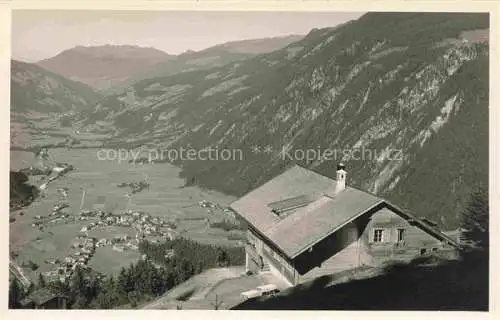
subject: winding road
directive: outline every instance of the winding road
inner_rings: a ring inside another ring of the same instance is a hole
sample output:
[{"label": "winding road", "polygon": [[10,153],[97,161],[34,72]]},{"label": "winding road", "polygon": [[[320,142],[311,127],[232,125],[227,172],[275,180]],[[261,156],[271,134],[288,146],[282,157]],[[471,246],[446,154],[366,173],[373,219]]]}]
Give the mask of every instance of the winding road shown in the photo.
[{"label": "winding road", "polygon": [[17,279],[23,286],[26,290],[31,285],[31,281],[28,278],[23,272],[22,268],[15,262],[11,259],[10,258],[9,265],[9,270],[11,274],[17,278]]}]

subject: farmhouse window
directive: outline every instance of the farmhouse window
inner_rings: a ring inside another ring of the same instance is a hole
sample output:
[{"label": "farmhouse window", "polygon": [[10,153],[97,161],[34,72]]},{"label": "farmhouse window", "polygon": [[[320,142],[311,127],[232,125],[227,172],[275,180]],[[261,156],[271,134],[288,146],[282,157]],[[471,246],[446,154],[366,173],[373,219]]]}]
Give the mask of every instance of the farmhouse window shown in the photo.
[{"label": "farmhouse window", "polygon": [[375,229],[374,232],[373,242],[382,242],[383,240],[383,229]]},{"label": "farmhouse window", "polygon": [[426,254],[427,250],[426,248],[421,248],[420,251],[421,256],[422,255]]},{"label": "farmhouse window", "polygon": [[260,252],[258,253],[262,252],[263,248],[263,241],[259,239],[257,239],[256,247],[258,252]]},{"label": "farmhouse window", "polygon": [[250,245],[254,248],[256,248],[257,239],[256,238],[253,234],[249,232],[248,235],[247,239]]},{"label": "farmhouse window", "polygon": [[404,241],[404,237],[405,229],[400,228],[398,229],[397,230],[397,241],[400,242]]},{"label": "farmhouse window", "polygon": [[272,254],[272,252],[270,248],[265,244],[263,242],[262,247],[263,251],[264,251],[270,255]]}]

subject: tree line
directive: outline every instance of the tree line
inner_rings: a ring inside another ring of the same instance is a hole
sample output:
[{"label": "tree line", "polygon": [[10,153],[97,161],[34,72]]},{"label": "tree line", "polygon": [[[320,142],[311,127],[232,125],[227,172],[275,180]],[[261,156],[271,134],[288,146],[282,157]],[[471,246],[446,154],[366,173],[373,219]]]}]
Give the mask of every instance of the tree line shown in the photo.
[{"label": "tree line", "polygon": [[218,222],[214,222],[210,223],[210,227],[213,228],[217,228],[221,229],[225,231],[238,230],[245,230],[246,228],[247,227],[238,222],[234,223],[229,220],[225,219],[223,220]]},{"label": "tree line", "polygon": [[138,261],[121,270],[117,276],[110,275],[104,276],[90,269],[77,268],[68,282],[57,281],[48,283],[40,273],[38,283],[24,293],[16,279],[10,282],[9,308],[21,308],[21,301],[37,289],[46,288],[56,295],[68,297],[67,306],[73,309],[108,309],[123,306],[137,307],[138,304],[146,302],[160,295],[191,277],[210,268],[244,264],[244,250],[240,247],[226,247],[203,244],[185,238],[180,238],[157,244],[146,241],[140,242],[139,249],[145,258]]},{"label": "tree line", "polygon": [[9,206],[11,210],[16,210],[20,208],[24,207],[28,205],[38,196],[39,192],[37,188],[33,186],[28,183],[28,176],[22,172],[10,171],[10,197]]}]

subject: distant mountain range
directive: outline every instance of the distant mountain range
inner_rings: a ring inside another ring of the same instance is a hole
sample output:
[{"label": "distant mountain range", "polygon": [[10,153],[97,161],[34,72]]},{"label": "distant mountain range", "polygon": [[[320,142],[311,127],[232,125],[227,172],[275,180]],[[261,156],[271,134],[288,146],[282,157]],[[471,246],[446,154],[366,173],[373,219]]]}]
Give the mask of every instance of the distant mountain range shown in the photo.
[{"label": "distant mountain range", "polygon": [[131,77],[106,91],[107,94],[114,93],[121,93],[128,87],[141,80],[163,77],[183,72],[199,70],[204,70],[225,65],[229,63],[250,58],[260,54],[268,53],[285,47],[290,44],[303,38],[303,35],[292,35],[279,37],[246,40],[230,42],[215,46],[199,51],[188,51],[171,59],[158,63],[144,70],[132,75]]},{"label": "distant mountain range", "polygon": [[54,57],[37,62],[36,64],[43,68],[59,74],[72,80],[84,83],[98,90],[106,89],[115,85],[120,82],[125,80],[131,75],[147,67],[168,59],[172,57],[164,52],[153,48],[145,48],[127,45],[105,45],[89,47],[79,46],[64,51]]},{"label": "distant mountain range", "polygon": [[210,68],[223,65],[230,62],[247,58],[258,54],[270,52],[281,48],[295,41],[299,40],[304,36],[296,35],[261,39],[255,39],[231,42],[216,46],[197,52],[191,51],[178,55],[170,55],[157,49],[126,45],[110,45],[87,47],[80,46],[66,50],[51,58],[36,62],[38,66],[59,74],[72,80],[82,82],[101,92],[110,89],[117,93],[122,88],[126,87],[139,80],[160,76],[165,76],[185,71]]}]

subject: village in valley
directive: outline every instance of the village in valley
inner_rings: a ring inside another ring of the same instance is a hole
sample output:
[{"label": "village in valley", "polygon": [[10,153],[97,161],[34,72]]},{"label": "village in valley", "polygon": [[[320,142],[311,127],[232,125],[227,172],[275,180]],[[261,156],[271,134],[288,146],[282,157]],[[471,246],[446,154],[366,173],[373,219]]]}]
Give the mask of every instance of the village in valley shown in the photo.
[{"label": "village in valley", "polygon": [[[139,246],[142,241],[158,244],[185,236],[186,230],[178,230],[179,219],[172,216],[153,215],[139,209],[127,209],[132,206],[132,199],[140,193],[147,193],[155,187],[150,185],[147,177],[139,181],[123,182],[114,184],[117,194],[130,189],[120,197],[127,204],[121,209],[110,209],[108,199],[103,195],[93,196],[90,202],[85,199],[89,192],[81,188],[75,190],[81,192],[79,201],[72,194],[76,188],[59,187],[72,179],[71,174],[78,173],[78,168],[66,163],[62,163],[52,160],[48,150],[42,150],[35,158],[35,163],[20,171],[36,179],[40,185],[39,201],[43,202],[49,197],[54,203],[45,216],[38,211],[34,214],[28,214],[26,208],[15,210],[11,216],[10,222],[15,227],[21,220],[32,219],[30,225],[33,233],[52,235],[67,226],[76,232],[65,239],[69,242],[57,244],[67,248],[64,255],[57,251],[54,257],[47,252],[35,262],[29,257],[20,261],[17,252],[11,252],[11,262],[20,270],[24,268],[24,272],[33,284],[40,276],[48,283],[57,282],[68,283],[76,269],[85,270],[102,278],[106,272],[94,270],[92,260],[98,250],[111,250],[116,253],[114,269],[127,265],[120,261],[119,255],[131,254],[141,260],[148,260],[147,254],[140,252]],[[190,199],[191,204],[182,206],[198,213],[199,217],[194,218],[193,223],[202,222],[205,230],[211,226],[217,228],[217,223],[233,222],[236,227],[237,223],[235,213],[226,206],[204,199],[197,201]],[[175,257],[175,249],[167,249],[163,256],[166,260]],[[242,237],[236,237],[235,244],[241,243]],[[189,216],[185,223],[190,223]]]},{"label": "village in valley", "polygon": [[[174,240],[175,234],[175,223],[158,217],[150,217],[147,213],[130,211],[116,215],[99,209],[95,210],[83,209],[79,214],[78,220],[90,222],[82,228],[71,244],[72,252],[61,261],[54,259],[49,260],[55,265],[60,264],[60,266],[53,270],[44,273],[46,280],[57,279],[64,281],[70,277],[76,267],[86,268],[96,249],[103,247],[112,247],[113,251],[121,252],[128,250],[139,251],[139,242],[146,239],[154,238],[151,242],[156,243],[164,239]],[[136,233],[134,237],[126,235],[113,235],[109,238],[98,238],[88,236],[88,232],[97,229],[101,229],[105,230],[107,226],[115,226],[128,227],[134,229]],[[65,219],[70,219],[69,213],[59,213],[61,206],[55,206],[54,213],[59,212],[54,219],[50,220],[45,223],[71,223]],[[43,222],[33,223],[33,227],[38,227],[43,228]],[[175,252],[171,251],[165,254],[169,257]],[[37,220],[41,220],[40,216]]]},{"label": "village in valley", "polygon": [[[9,309],[338,310],[489,310],[490,253],[489,212],[489,15],[481,12],[330,12],[326,13],[230,12],[134,12],[96,11],[94,17],[81,12],[13,12],[13,58],[11,62],[9,243]],[[48,37],[37,30],[52,30],[56,33],[89,30],[89,37]],[[255,38],[240,40],[234,30],[257,24]],[[179,25],[171,34],[171,20]],[[209,38],[198,35],[214,31]],[[144,30],[134,22],[139,17]]]}]

